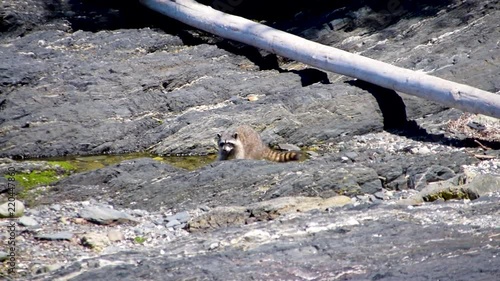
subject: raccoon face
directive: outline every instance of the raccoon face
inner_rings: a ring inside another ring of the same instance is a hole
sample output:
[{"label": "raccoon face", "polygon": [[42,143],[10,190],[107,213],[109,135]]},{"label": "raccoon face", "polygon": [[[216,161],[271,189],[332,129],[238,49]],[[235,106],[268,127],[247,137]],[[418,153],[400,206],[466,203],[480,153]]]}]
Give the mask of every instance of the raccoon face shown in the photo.
[{"label": "raccoon face", "polygon": [[228,157],[234,152],[236,145],[237,134],[236,133],[232,135],[231,134],[230,138],[224,138],[221,134],[217,134],[218,140],[219,153],[227,158]]}]

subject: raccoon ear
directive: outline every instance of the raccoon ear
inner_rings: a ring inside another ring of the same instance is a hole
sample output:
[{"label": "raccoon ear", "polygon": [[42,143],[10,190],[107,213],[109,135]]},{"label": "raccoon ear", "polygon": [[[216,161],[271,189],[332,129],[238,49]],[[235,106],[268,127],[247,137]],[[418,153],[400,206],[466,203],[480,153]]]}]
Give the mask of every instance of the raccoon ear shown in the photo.
[{"label": "raccoon ear", "polygon": [[221,134],[219,133],[217,133],[217,138],[221,139],[219,138],[221,138]]},{"label": "raccoon ear", "polygon": [[237,139],[238,135],[237,133],[234,133],[233,138],[236,139]]}]

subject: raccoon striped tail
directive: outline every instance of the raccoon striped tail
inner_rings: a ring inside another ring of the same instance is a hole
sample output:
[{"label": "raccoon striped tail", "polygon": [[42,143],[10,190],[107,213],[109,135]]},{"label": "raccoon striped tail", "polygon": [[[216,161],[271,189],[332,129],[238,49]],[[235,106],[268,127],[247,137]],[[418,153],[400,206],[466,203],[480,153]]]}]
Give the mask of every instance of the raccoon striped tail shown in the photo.
[{"label": "raccoon striped tail", "polygon": [[269,149],[266,154],[267,154],[265,158],[266,159],[272,161],[279,162],[283,162],[296,161],[300,159],[300,153],[296,151],[285,151],[287,152],[276,151]]}]

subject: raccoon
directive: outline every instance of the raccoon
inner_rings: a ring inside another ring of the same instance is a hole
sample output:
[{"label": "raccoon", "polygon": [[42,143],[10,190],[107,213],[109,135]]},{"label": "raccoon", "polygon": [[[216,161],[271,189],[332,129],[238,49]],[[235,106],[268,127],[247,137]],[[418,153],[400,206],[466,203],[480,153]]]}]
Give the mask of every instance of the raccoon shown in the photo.
[{"label": "raccoon", "polygon": [[225,132],[221,134],[217,134],[218,140],[218,146],[219,150],[218,155],[218,160],[241,159],[253,159],[260,160],[262,159],[279,162],[283,162],[299,160],[300,156],[300,153],[296,151],[284,152],[280,152],[272,150],[266,145],[262,141],[259,134],[252,128],[246,125],[242,125],[234,130]]}]

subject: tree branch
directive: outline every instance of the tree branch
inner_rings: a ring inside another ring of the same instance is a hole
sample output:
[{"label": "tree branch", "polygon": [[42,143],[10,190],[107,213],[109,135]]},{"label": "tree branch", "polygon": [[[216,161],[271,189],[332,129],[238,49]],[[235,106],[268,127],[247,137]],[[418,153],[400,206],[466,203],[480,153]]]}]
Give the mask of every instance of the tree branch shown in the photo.
[{"label": "tree branch", "polygon": [[139,0],[145,5],[151,9],[189,25],[219,36],[245,43],[294,60],[325,70],[360,79],[380,86],[437,102],[446,106],[457,108],[467,112],[478,113],[494,117],[500,118],[500,95],[492,93],[466,85],[453,82],[433,76],[399,67],[307,40],[297,36],[236,16],[230,15],[200,4],[191,0]]}]

